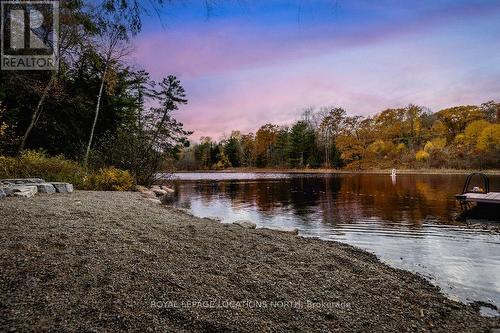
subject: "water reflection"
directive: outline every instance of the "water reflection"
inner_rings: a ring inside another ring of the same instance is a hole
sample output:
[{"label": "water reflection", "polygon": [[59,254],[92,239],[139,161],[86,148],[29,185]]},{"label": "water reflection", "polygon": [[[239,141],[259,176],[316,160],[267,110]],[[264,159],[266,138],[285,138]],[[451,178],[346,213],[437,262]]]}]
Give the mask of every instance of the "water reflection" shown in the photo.
[{"label": "water reflection", "polygon": [[[458,296],[464,301],[481,300],[500,305],[500,283],[497,278],[500,274],[500,236],[481,231],[467,229],[453,220],[459,210],[453,195],[459,193],[465,177],[458,175],[398,175],[396,179],[387,175],[345,175],[215,174],[179,174],[184,180],[177,182],[179,196],[177,205],[189,209],[197,216],[222,218],[223,222],[231,222],[241,219],[249,219],[261,226],[276,228],[299,228],[301,235],[341,241],[363,248],[376,254],[383,260],[394,266],[418,272],[428,276],[446,292]],[[500,189],[500,177],[491,177],[491,189]]]}]

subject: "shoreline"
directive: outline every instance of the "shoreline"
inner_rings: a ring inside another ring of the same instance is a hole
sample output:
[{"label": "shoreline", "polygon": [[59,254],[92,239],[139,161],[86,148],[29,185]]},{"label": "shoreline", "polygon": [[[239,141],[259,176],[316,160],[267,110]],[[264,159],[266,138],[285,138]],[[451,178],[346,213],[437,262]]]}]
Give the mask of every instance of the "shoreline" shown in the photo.
[{"label": "shoreline", "polygon": [[[391,175],[393,169],[367,170],[348,170],[326,169],[270,169],[248,168],[230,168],[232,169],[216,170],[202,170],[188,171],[184,170],[172,171],[169,173],[251,173],[265,173],[288,174],[378,174]],[[480,171],[474,170],[439,169],[438,169],[396,169],[397,175],[439,175],[441,174],[445,175],[450,174],[463,175],[467,175],[474,172],[480,172],[489,175],[500,175],[500,170],[484,170]]]},{"label": "shoreline", "polygon": [[28,200],[8,198],[1,201],[0,238],[3,245],[0,249],[0,329],[5,330],[98,330],[207,331],[321,331],[338,329],[342,332],[393,332],[425,330],[442,331],[483,332],[500,324],[500,319],[480,317],[472,307],[448,299],[437,288],[418,275],[391,267],[381,262],[375,255],[346,244],[305,237],[298,237],[286,232],[268,229],[250,229],[196,217],[181,210],[155,204],[132,192],[99,192],[77,191],[72,194],[54,196],[41,195]]}]

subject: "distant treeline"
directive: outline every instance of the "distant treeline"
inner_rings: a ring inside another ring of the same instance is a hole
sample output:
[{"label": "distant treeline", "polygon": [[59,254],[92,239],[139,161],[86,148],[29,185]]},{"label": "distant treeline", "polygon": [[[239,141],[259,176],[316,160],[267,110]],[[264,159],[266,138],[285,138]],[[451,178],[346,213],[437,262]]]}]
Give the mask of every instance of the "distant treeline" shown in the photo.
[{"label": "distant treeline", "polygon": [[405,108],[387,109],[371,117],[349,116],[344,109],[335,107],[324,107],[317,110],[311,108],[304,111],[301,118],[290,127],[267,124],[261,126],[257,132],[244,134],[238,131],[233,131],[230,136],[217,142],[208,137],[202,137],[200,142],[181,151],[177,163],[177,167],[184,170],[207,169],[223,169],[232,167],[285,168],[338,168],[361,169],[401,167],[406,168],[500,168],[500,103],[490,101],[477,106],[471,105],[448,108],[435,113],[423,107],[411,105]]}]

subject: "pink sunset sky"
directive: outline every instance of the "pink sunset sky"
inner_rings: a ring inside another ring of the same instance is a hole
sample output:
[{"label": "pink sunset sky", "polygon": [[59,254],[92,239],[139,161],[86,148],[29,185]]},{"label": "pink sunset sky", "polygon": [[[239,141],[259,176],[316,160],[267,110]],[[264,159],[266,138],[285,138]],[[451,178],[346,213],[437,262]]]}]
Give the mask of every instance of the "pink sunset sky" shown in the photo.
[{"label": "pink sunset sky", "polygon": [[411,1],[326,1],[222,1],[214,3],[209,10],[197,1],[167,6],[160,19],[150,16],[142,32],[135,41],[135,63],[149,72],[156,81],[170,74],[177,75],[186,89],[189,103],[175,114],[188,130],[194,130],[193,141],[205,135],[217,139],[235,130],[254,132],[263,124],[289,125],[298,118],[305,107],[340,106],[353,115],[370,115],[390,107],[401,107],[412,103],[428,107],[434,111],[454,105],[479,103],[500,98],[500,1]]}]

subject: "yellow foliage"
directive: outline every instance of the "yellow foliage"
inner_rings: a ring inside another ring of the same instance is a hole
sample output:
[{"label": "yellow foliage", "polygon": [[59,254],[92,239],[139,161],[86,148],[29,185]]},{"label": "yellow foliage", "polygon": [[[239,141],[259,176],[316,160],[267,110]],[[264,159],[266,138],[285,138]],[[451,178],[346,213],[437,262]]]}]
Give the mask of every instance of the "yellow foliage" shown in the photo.
[{"label": "yellow foliage", "polygon": [[76,162],[66,159],[62,156],[48,157],[43,152],[37,151],[25,151],[18,157],[0,157],[0,178],[42,178],[48,181],[58,181],[71,182],[77,187],[82,187],[85,174],[84,168]]},{"label": "yellow foliage", "polygon": [[419,161],[425,161],[429,159],[430,155],[429,153],[423,150],[421,150],[416,153],[416,160]]},{"label": "yellow foliage", "polygon": [[62,156],[48,157],[43,152],[37,151],[25,151],[18,157],[8,157],[0,156],[0,178],[42,178],[47,181],[58,181],[71,183],[78,189],[105,190],[121,191],[132,190],[134,186],[134,180],[128,171],[121,170],[113,167],[99,170],[98,172],[89,175],[87,171],[77,162],[66,159]]},{"label": "yellow foliage", "polygon": [[4,123],[0,123],[0,138],[4,136],[7,128],[8,126]]},{"label": "yellow foliage", "polygon": [[436,150],[437,149],[441,150],[444,149],[446,146],[446,142],[447,144],[446,138],[437,138],[433,140],[432,141],[432,142]]},{"label": "yellow foliage", "polygon": [[399,155],[400,154],[406,150],[406,145],[403,143],[399,143],[396,147],[396,151]]},{"label": "yellow foliage", "polygon": [[487,121],[483,120],[478,120],[470,123],[466,128],[464,132],[466,142],[473,145],[476,145],[479,137],[485,128],[492,124]]},{"label": "yellow foliage", "polygon": [[456,144],[460,145],[464,143],[465,143],[466,139],[465,134],[461,133],[462,134],[458,134],[455,138],[455,140],[454,140]]},{"label": "yellow foliage", "polygon": [[127,171],[118,169],[114,167],[110,167],[108,168],[101,169],[97,172],[89,176],[86,181],[86,186],[88,189],[106,191],[126,191],[134,189],[134,180],[131,174]]},{"label": "yellow foliage", "polygon": [[220,170],[231,167],[232,166],[227,156],[222,150],[219,157],[220,159],[214,166],[215,169]]},{"label": "yellow foliage", "polygon": [[436,120],[433,125],[432,128],[432,133],[439,136],[445,135],[447,133],[447,129],[443,122],[439,120]]},{"label": "yellow foliage", "polygon": [[492,152],[500,150],[500,124],[491,124],[483,129],[483,130],[479,136],[477,142],[477,149],[481,151]]},{"label": "yellow foliage", "polygon": [[[4,136],[7,128],[8,128],[7,124],[3,122],[0,122],[0,138]],[[1,119],[3,114],[6,112],[4,107],[2,105],[0,101],[0,119]]]},{"label": "yellow foliage", "polygon": [[431,152],[434,150],[434,146],[432,142],[430,141],[429,141],[425,144],[424,148],[424,152],[430,153]]},{"label": "yellow foliage", "polygon": [[382,140],[378,140],[374,142],[367,147],[367,150],[373,153],[382,154],[384,154],[386,151],[386,145],[384,141]]},{"label": "yellow foliage", "polygon": [[424,149],[424,151],[428,153],[432,153],[434,151],[439,151],[445,148],[446,146],[446,139],[444,138],[437,138],[430,141],[429,141],[425,144]]},{"label": "yellow foliage", "polygon": [[349,163],[354,160],[361,157],[363,155],[364,149],[360,141],[356,137],[349,135],[340,135],[336,137],[335,143],[337,147],[341,152],[341,158]]},{"label": "yellow foliage", "polygon": [[112,67],[114,66],[109,66],[104,79],[105,80],[105,84],[106,92],[111,95],[114,94],[118,81],[118,76],[116,70]]}]

